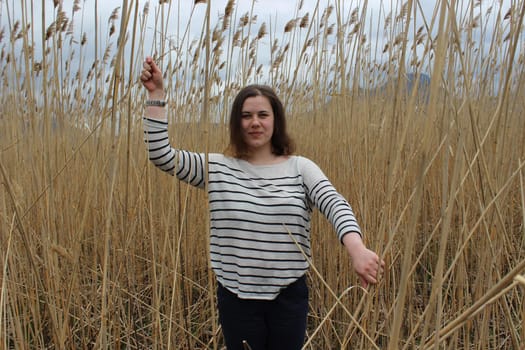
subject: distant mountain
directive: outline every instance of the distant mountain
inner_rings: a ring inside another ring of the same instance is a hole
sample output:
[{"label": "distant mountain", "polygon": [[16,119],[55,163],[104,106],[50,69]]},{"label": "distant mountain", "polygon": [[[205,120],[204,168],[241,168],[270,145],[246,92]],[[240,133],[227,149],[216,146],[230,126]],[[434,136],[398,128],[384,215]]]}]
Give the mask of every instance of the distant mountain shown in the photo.
[{"label": "distant mountain", "polygon": [[[422,73],[419,76],[415,73],[406,73],[405,78],[402,82],[401,86],[404,90],[403,93],[409,97],[413,90],[417,85],[418,102],[429,102],[431,79],[428,74]],[[360,94],[367,94],[371,96],[376,96],[385,95],[385,97],[395,91],[396,93],[399,86],[397,77],[386,80],[388,81],[375,88],[365,89],[360,88]]]}]

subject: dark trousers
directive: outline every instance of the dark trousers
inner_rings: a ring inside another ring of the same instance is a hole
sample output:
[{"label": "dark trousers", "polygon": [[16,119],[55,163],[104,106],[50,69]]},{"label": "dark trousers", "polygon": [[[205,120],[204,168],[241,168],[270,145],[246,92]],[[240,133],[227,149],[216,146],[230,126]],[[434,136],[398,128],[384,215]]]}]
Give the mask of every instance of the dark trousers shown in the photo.
[{"label": "dark trousers", "polygon": [[228,350],[245,350],[242,341],[246,341],[252,350],[298,350],[302,348],[304,341],[308,308],[308,291],[305,275],[283,290],[275,300],[248,300],[239,298],[218,283],[217,295],[219,314],[219,318],[226,344]]}]

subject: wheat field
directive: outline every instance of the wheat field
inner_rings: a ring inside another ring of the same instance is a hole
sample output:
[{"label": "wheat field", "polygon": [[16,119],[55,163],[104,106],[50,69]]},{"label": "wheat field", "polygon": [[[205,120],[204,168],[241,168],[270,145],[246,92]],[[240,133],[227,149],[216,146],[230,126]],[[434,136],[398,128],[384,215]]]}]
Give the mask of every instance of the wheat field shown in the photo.
[{"label": "wheat field", "polygon": [[[35,27],[41,14],[30,0],[2,0],[0,4],[0,277],[0,349],[220,349],[224,346],[215,308],[215,281],[208,262],[208,217],[205,192],[178,182],[149,164],[142,136],[143,91],[138,78],[144,56],[151,53],[166,74],[171,141],[174,146],[202,152],[221,152],[227,147],[229,105],[241,86],[254,82],[272,85],[286,104],[290,130],[299,153],[317,162],[341,193],[349,200],[363,229],[367,245],[386,260],[386,269],[378,285],[363,290],[329,222],[316,212],[312,226],[312,259],[309,274],[310,309],[305,349],[525,349],[525,71],[524,2],[435,1],[430,16],[423,13],[421,0],[391,1],[391,11],[372,12],[365,1],[330,1],[326,7],[297,2],[284,26],[257,15],[253,1],[248,12],[239,12],[237,2],[223,0],[219,17],[209,11],[210,1],[185,2],[205,14],[204,19],[177,18],[181,1],[153,1],[141,7],[138,1],[122,1],[108,19],[98,16],[97,2],[75,0],[70,11],[58,0],[45,7],[54,19]],[[97,17],[93,32],[78,32],[88,11]],[[187,29],[196,22],[203,30],[194,38]]]}]

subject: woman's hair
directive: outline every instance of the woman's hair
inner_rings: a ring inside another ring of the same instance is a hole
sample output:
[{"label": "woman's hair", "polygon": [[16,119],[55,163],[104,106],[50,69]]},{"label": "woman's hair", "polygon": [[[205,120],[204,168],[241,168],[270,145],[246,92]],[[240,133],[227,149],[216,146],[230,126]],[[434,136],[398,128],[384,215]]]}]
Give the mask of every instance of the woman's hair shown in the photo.
[{"label": "woman's hair", "polygon": [[275,155],[291,155],[294,151],[294,143],[287,133],[286,126],[285,112],[282,103],[271,87],[263,85],[249,85],[240,90],[233,102],[230,117],[230,143],[228,151],[232,156],[242,158],[248,155],[248,150],[242,136],[241,127],[242,111],[243,105],[246,99],[251,97],[262,96],[267,98],[271,104],[274,117],[274,127],[273,134],[271,139],[272,151]]}]

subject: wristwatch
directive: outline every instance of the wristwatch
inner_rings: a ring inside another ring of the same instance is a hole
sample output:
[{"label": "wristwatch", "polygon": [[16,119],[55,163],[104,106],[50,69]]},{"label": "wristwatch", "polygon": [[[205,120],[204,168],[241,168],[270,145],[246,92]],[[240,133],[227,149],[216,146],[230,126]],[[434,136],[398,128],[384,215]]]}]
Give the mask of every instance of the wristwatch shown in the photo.
[{"label": "wristwatch", "polygon": [[145,102],[145,106],[153,106],[162,107],[166,106],[167,102],[164,100],[146,100]]}]

